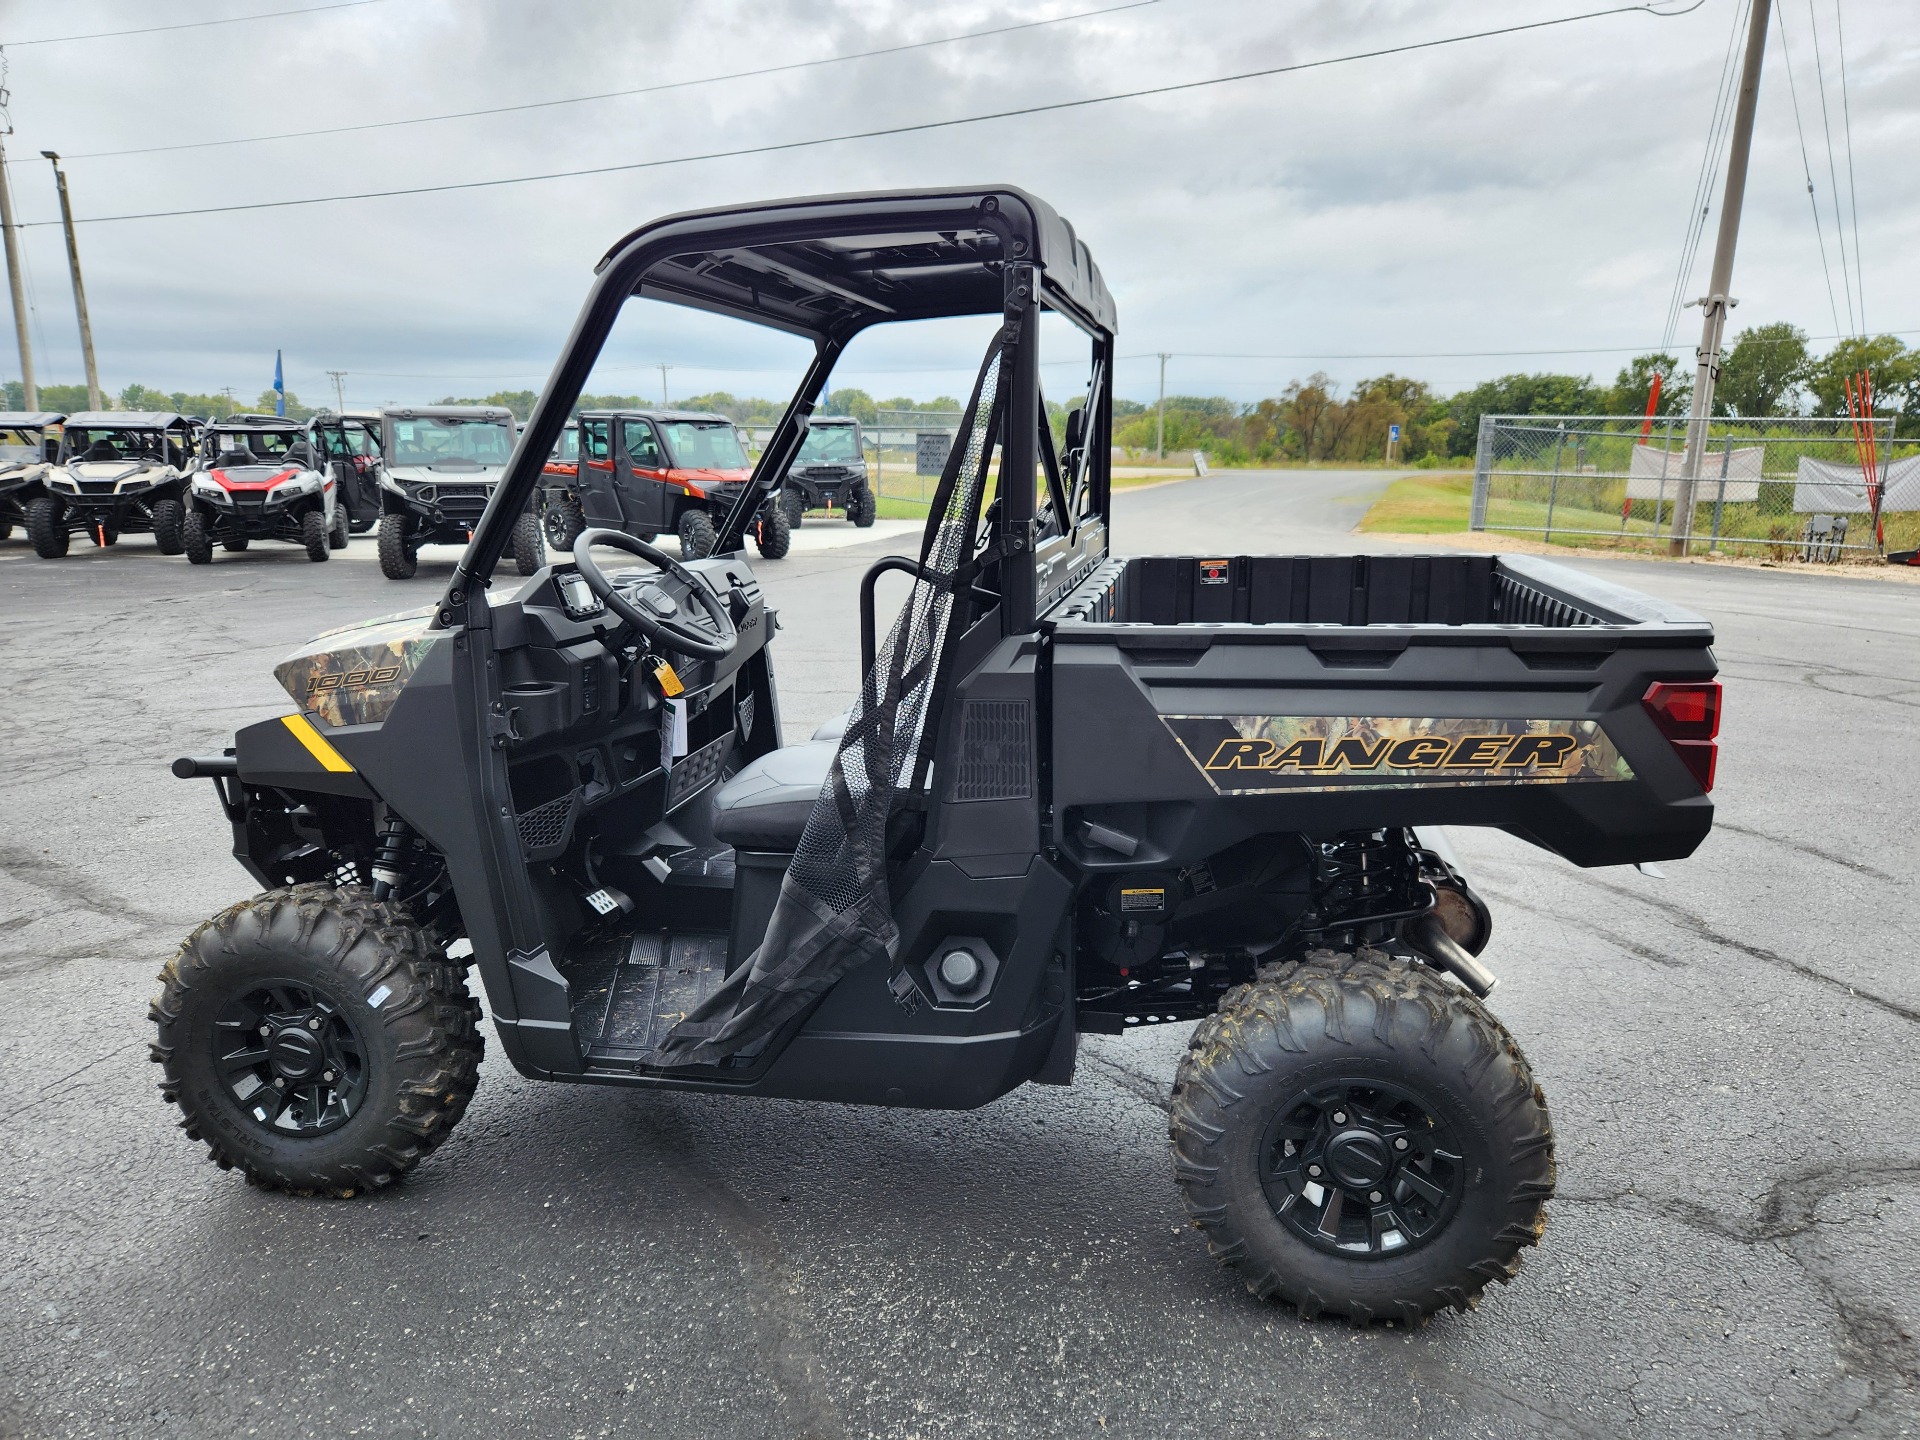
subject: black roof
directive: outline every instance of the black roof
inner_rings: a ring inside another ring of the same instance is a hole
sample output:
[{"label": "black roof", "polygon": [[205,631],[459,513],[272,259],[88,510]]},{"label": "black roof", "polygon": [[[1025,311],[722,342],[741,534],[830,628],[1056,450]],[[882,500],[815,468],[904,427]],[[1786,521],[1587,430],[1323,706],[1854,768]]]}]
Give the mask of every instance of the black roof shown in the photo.
[{"label": "black roof", "polygon": [[1000,312],[1004,302],[999,266],[1009,260],[1028,260],[1042,268],[1042,298],[1109,333],[1118,325],[1114,303],[1087,249],[1067,222],[1046,203],[1014,186],[873,192],[790,199],[668,216],[630,233],[603,258],[600,268],[640,266],[632,293],[728,314],[816,338],[845,336],[878,322]]}]

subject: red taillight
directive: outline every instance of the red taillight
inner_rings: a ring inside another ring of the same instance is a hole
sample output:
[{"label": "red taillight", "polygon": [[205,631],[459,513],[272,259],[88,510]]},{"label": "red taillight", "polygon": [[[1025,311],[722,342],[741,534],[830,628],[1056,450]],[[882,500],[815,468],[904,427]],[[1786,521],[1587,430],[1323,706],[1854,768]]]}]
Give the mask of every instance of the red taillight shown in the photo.
[{"label": "red taillight", "polygon": [[1713,789],[1717,757],[1716,739],[1720,723],[1721,687],[1719,681],[1674,683],[1654,682],[1643,696],[1642,704],[1705,792]]}]

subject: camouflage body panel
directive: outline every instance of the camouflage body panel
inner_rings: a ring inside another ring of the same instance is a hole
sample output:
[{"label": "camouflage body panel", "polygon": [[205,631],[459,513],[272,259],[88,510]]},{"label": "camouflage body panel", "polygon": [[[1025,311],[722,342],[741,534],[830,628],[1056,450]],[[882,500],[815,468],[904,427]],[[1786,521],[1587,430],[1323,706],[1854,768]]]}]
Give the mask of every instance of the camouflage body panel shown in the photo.
[{"label": "camouflage body panel", "polygon": [[303,712],[333,726],[375,723],[385,720],[405,686],[444,633],[428,630],[434,612],[431,607],[332,630],[310,641],[308,646],[276,667],[274,676]]},{"label": "camouflage body panel", "polygon": [[1243,716],[1162,716],[1163,722],[1216,791],[1223,795],[1444,786],[1500,786],[1633,780],[1632,768],[1597,721],[1450,718]]}]

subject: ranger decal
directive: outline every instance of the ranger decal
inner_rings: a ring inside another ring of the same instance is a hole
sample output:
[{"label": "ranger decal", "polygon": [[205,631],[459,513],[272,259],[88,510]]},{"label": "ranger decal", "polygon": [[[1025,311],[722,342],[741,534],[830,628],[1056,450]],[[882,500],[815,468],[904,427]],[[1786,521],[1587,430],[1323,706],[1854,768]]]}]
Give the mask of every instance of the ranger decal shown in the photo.
[{"label": "ranger decal", "polygon": [[1631,780],[1634,771],[1596,721],[1451,718],[1242,716],[1161,716],[1184,751],[1220,794],[1320,791],[1353,788],[1409,788],[1418,786],[1505,785]]}]

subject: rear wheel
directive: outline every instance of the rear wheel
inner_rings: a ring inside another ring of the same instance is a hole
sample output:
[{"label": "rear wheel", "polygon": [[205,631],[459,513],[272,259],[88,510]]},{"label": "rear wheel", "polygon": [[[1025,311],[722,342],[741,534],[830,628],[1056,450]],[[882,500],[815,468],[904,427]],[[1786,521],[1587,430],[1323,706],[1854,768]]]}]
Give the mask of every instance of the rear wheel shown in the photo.
[{"label": "rear wheel", "polygon": [[190,510],[182,523],[182,538],[183,550],[190,563],[196,565],[210,564],[213,557],[213,548],[207,523],[198,511]]},{"label": "rear wheel", "polygon": [[101,521],[91,526],[88,533],[98,548],[109,548],[116,545],[121,536],[118,526]]},{"label": "rear wheel", "polygon": [[1437,1309],[1475,1305],[1487,1281],[1507,1282],[1518,1269],[1520,1249],[1538,1242],[1556,1172],[1546,1103],[1512,1037],[1473,996],[1409,958],[1364,948],[1354,953],[1324,951],[1266,970],[1258,983],[1228,993],[1216,1014],[1197,1027],[1177,1073],[1170,1116],[1176,1176],[1188,1210],[1216,1258],[1241,1270],[1251,1292],[1287,1300],[1307,1319],[1328,1311],[1362,1325],[1379,1318],[1415,1325]]},{"label": "rear wheel", "polygon": [[299,1193],[346,1197],[388,1184],[445,1141],[474,1093],[483,1048],[477,1004],[466,992],[465,975],[398,905],[374,901],[363,888],[310,884],[273,891],[236,905],[194,931],[160,975],[161,991],[149,1009],[157,1031],[151,1058],[163,1066],[162,1095],[183,1110],[182,1127],[223,1168],[241,1168],[254,1183]]},{"label": "rear wheel", "polygon": [[530,509],[516,521],[512,536],[512,547],[518,572],[524,576],[534,575],[546,562],[545,537],[540,516]]},{"label": "rear wheel", "polygon": [[153,532],[157,548],[164,555],[179,555],[183,552],[182,530],[186,509],[181,502],[174,500],[161,500],[154,505],[152,513]]},{"label": "rear wheel", "polygon": [[783,489],[781,496],[781,505],[788,519],[790,527],[796,529],[802,525],[805,512],[805,503],[800,493],[794,490]]},{"label": "rear wheel", "polygon": [[323,513],[316,509],[307,511],[301,518],[301,539],[309,560],[313,562],[324,562],[330,557],[330,533]]},{"label": "rear wheel", "polygon": [[329,547],[335,551],[344,550],[350,545],[350,518],[344,503],[336,503],[334,526],[329,532]]},{"label": "rear wheel", "polygon": [[857,528],[869,528],[874,524],[877,517],[877,498],[869,488],[861,487],[850,494],[847,506],[848,517]]},{"label": "rear wheel", "polygon": [[228,537],[222,541],[222,548],[231,553],[239,553],[244,552],[248,549],[250,542],[250,537],[243,535],[236,535]]},{"label": "rear wheel", "polygon": [[412,543],[410,518],[402,514],[390,513],[382,516],[379,525],[377,547],[382,572],[388,579],[401,580],[412,578],[417,568],[417,549]]},{"label": "rear wheel", "polygon": [[10,518],[0,518],[0,541],[4,541],[10,538],[13,530],[13,523]]},{"label": "rear wheel", "polygon": [[791,544],[791,529],[786,512],[778,505],[769,505],[763,509],[756,523],[754,531],[756,546],[763,557],[770,559],[784,558],[789,552]]},{"label": "rear wheel", "polygon": [[70,538],[66,525],[64,504],[58,499],[50,496],[39,496],[30,501],[26,508],[25,520],[27,533],[36,554],[42,558],[60,558],[68,553]]},{"label": "rear wheel", "polygon": [[549,498],[544,507],[542,529],[546,543],[556,551],[570,552],[575,541],[586,526],[579,502],[566,498]]},{"label": "rear wheel", "polygon": [[717,538],[715,527],[709,514],[702,510],[688,510],[681,517],[677,528],[682,560],[691,560],[704,558],[712,554]]}]

